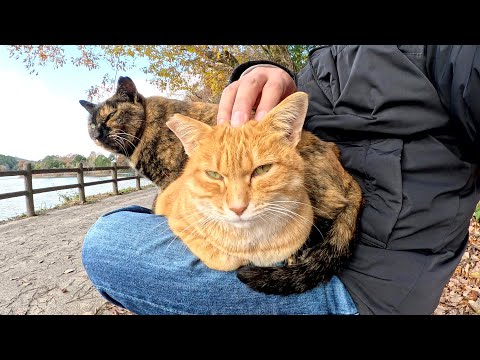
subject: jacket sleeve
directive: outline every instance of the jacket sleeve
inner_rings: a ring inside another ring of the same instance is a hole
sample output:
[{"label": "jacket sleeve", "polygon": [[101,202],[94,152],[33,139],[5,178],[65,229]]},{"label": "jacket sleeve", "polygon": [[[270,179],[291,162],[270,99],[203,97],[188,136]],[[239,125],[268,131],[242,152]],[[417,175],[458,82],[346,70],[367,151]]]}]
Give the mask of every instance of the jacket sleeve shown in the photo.
[{"label": "jacket sleeve", "polygon": [[296,83],[296,75],[287,68],[286,67],[274,62],[267,60],[257,60],[253,61],[249,61],[241,64],[236,67],[233,71],[231,75],[229,80],[229,84],[239,79],[243,72],[250,67],[263,64],[274,65],[282,69],[288,73],[293,79]]},{"label": "jacket sleeve", "polygon": [[426,57],[427,73],[451,119],[453,128],[457,133],[458,137],[468,152],[467,160],[480,163],[480,46],[476,45],[426,45]]}]

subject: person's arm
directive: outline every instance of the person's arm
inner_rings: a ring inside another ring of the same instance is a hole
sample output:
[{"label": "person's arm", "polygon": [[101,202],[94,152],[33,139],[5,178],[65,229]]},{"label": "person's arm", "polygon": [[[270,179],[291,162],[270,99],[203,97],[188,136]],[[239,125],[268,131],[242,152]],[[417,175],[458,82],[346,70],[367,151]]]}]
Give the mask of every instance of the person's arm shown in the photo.
[{"label": "person's arm", "polygon": [[427,74],[438,93],[441,101],[451,116],[452,123],[465,149],[470,161],[480,162],[480,46],[476,45],[426,45]]},{"label": "person's arm", "polygon": [[252,61],[239,65],[233,72],[230,78],[229,84],[224,90],[220,99],[217,120],[218,124],[230,121],[232,126],[240,126],[248,120],[249,120],[252,110],[256,110],[254,119],[259,120],[270,110],[286,97],[296,91],[295,76],[290,70],[278,64],[265,60],[263,61]]},{"label": "person's arm", "polygon": [[229,84],[239,79],[243,75],[247,73],[257,67],[279,67],[290,75],[296,83],[296,74],[294,73],[284,66],[269,60],[255,60],[253,61],[248,61],[237,66],[233,71],[231,75],[229,80]]}]

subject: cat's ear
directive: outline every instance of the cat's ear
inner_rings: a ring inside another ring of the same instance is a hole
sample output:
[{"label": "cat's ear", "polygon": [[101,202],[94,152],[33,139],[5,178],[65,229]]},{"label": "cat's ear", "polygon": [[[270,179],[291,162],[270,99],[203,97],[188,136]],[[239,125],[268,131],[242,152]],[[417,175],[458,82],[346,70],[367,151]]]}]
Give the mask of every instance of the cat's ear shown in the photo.
[{"label": "cat's ear", "polygon": [[176,113],[165,123],[175,134],[179,138],[183,145],[185,151],[188,156],[190,156],[194,150],[197,145],[199,140],[203,138],[213,131],[213,128],[206,124],[202,122],[186,116]]},{"label": "cat's ear", "polygon": [[120,76],[118,80],[117,85],[116,94],[121,97],[127,97],[130,102],[136,103],[139,99],[138,92],[136,87],[133,81],[128,77],[126,77]]},{"label": "cat's ear", "polygon": [[97,105],[90,102],[84,100],[80,100],[79,102],[92,116],[93,114],[93,113],[95,107]]},{"label": "cat's ear", "polygon": [[261,122],[268,126],[273,127],[274,130],[282,133],[285,135],[285,139],[294,147],[297,145],[300,139],[308,107],[308,95],[304,92],[295,92],[286,98],[266,114]]}]

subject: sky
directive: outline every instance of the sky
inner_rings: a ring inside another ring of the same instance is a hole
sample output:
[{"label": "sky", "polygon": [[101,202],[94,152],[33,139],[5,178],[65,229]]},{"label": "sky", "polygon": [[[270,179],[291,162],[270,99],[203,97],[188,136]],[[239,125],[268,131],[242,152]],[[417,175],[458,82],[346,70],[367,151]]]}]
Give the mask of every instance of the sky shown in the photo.
[{"label": "sky", "polygon": [[[0,154],[13,156],[33,161],[38,161],[49,155],[55,155],[80,154],[87,157],[92,151],[106,155],[110,153],[96,145],[89,137],[87,127],[88,112],[79,104],[79,100],[87,100],[87,91],[91,86],[100,84],[104,74],[110,71],[110,77],[115,77],[114,70],[105,67],[95,70],[89,70],[83,67],[76,67],[69,63],[60,68],[56,69],[52,66],[38,68],[38,75],[30,74],[20,59],[9,58],[8,46],[0,45]],[[130,71],[125,74],[117,74],[117,76],[128,76],[135,82],[138,92],[145,96],[159,95],[164,96],[170,96],[147,82],[147,77],[140,69],[136,71]]]}]

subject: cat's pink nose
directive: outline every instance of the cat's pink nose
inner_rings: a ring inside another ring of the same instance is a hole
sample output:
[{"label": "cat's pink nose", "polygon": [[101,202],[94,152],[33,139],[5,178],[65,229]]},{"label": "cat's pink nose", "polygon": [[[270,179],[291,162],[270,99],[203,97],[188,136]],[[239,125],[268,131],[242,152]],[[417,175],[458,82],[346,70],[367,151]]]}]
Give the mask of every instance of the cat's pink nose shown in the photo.
[{"label": "cat's pink nose", "polygon": [[228,208],[239,216],[243,213],[248,206],[248,204],[244,206],[232,207],[230,207]]}]

